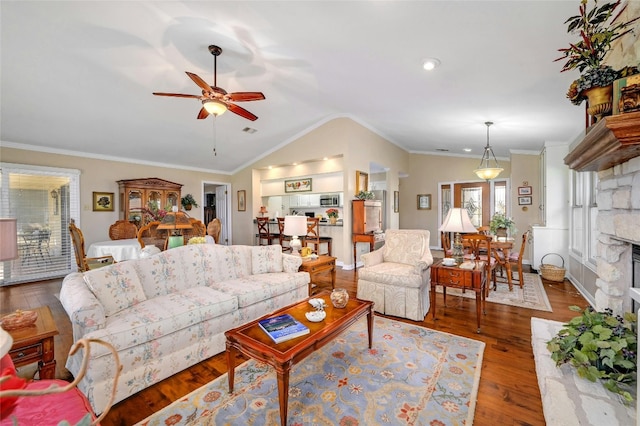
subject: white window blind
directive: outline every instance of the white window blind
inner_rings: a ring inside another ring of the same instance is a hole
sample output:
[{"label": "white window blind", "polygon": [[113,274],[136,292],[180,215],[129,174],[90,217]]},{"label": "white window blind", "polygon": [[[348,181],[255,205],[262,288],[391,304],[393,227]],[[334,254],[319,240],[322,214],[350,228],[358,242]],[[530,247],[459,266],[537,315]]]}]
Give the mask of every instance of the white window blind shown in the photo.
[{"label": "white window blind", "polygon": [[68,225],[71,217],[78,221],[80,209],[79,204],[79,170],[74,170],[5,163],[0,163],[0,217],[17,219],[17,230],[18,258],[10,261],[0,262],[0,285],[4,285],[60,277],[76,270],[75,257],[69,236]]}]

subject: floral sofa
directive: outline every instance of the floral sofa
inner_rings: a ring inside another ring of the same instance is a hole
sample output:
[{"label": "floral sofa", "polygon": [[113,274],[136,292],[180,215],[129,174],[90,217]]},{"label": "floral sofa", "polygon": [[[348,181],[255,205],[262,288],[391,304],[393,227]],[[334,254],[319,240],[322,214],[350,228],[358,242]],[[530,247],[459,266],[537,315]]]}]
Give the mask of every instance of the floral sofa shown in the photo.
[{"label": "floral sofa", "polygon": [[[206,244],[195,244],[171,249],[150,257],[122,262],[83,273],[72,273],[63,280],[60,299],[72,323],[74,342],[81,338],[95,338],[111,343],[117,350],[123,368],[116,391],[115,403],[186,368],[225,350],[225,331],[308,297],[309,273],[299,271],[301,257],[283,254],[279,245],[265,246],[230,246]],[[79,385],[97,414],[105,406],[112,391],[114,371],[114,357],[108,350],[97,347],[91,351],[87,373]],[[68,358],[66,368],[75,375],[80,369],[82,356],[80,352]]]},{"label": "floral sofa", "polygon": [[374,251],[360,256],[365,264],[358,272],[357,298],[374,302],[374,310],[383,314],[401,317],[417,321],[423,321],[430,308],[429,292],[430,288],[430,267],[434,261],[429,248],[430,231],[418,229],[404,229],[402,230],[385,230],[385,245]]}]

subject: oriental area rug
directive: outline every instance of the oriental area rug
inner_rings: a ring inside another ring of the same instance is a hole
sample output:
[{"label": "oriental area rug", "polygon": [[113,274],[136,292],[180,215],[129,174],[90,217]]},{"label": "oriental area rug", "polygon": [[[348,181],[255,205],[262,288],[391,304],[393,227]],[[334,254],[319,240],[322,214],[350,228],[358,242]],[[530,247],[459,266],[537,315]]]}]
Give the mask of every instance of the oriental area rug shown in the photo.
[{"label": "oriental area rug", "polygon": [[[490,289],[489,294],[486,300],[488,302],[503,304],[531,309],[552,312],[552,309],[540,277],[538,274],[530,273],[524,273],[524,284],[521,290],[518,280],[512,280],[513,290],[509,292],[509,288],[505,278],[498,277],[497,286],[497,290]],[[463,294],[461,290],[453,288],[447,288],[447,295],[461,296],[475,300],[476,293],[472,291],[467,291]],[[437,285],[436,291],[442,294],[442,287]],[[493,281],[489,284],[493,287]],[[513,275],[517,276],[517,273]]]},{"label": "oriental area rug", "polygon": [[[372,425],[376,424],[439,425],[471,425],[473,421],[485,344],[482,342],[376,316],[374,327],[373,348],[369,350],[367,340],[366,317],[359,321],[331,342],[292,367],[290,379],[287,424],[292,425]],[[140,425],[280,425],[280,419],[276,376],[273,368],[263,363],[250,360],[236,367],[234,393],[229,395],[227,374],[196,390],[139,423]]]}]

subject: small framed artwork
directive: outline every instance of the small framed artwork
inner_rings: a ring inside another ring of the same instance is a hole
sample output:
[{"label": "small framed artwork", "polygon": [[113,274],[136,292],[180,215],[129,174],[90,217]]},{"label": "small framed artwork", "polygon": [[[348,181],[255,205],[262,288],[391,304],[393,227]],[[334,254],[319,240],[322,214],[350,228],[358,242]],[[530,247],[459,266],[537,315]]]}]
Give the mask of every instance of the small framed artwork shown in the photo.
[{"label": "small framed artwork", "polygon": [[367,191],[368,189],[368,173],[356,170],[356,178],[355,193],[356,197],[361,191]]},{"label": "small framed artwork", "polygon": [[93,192],[93,211],[114,211],[114,192]]},{"label": "small framed artwork", "polygon": [[287,180],[284,182],[285,188],[285,193],[304,192],[308,192],[312,191],[312,178],[302,178],[304,179]]},{"label": "small framed artwork", "polygon": [[393,202],[393,210],[395,213],[399,212],[399,191],[394,191]]},{"label": "small framed artwork", "polygon": [[417,209],[420,210],[430,210],[431,208],[431,194],[418,194],[417,197]]},{"label": "small framed artwork", "polygon": [[528,196],[532,195],[532,187],[530,186],[521,186],[523,187],[518,187],[518,195],[521,196]]},{"label": "small framed artwork", "polygon": [[246,190],[239,190],[237,191],[238,201],[238,211],[246,211]]},{"label": "small framed artwork", "polygon": [[531,205],[532,203],[532,197],[530,196],[519,196],[518,199],[518,204],[521,205]]}]

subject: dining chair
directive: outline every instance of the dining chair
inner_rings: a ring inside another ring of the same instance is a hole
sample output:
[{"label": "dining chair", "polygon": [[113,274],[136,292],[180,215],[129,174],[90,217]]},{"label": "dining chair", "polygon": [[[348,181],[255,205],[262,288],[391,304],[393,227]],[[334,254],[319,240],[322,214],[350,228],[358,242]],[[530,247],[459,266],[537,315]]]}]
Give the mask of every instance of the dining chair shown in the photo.
[{"label": "dining chair", "polygon": [[138,229],[135,224],[132,223],[127,220],[117,220],[114,224],[110,225],[109,230],[109,236],[111,240],[130,239],[137,238]]},{"label": "dining chair", "polygon": [[198,219],[194,218],[189,218],[189,221],[192,227],[189,229],[183,229],[182,233],[184,240],[184,245],[187,245],[189,240],[194,237],[205,237],[207,234],[207,229],[203,222]]},{"label": "dining chair", "polygon": [[69,229],[77,264],[78,270],[80,272],[84,272],[95,269],[115,263],[116,263],[115,259],[110,255],[92,258],[87,258],[84,246],[84,239],[82,231],[76,226],[72,219],[69,224]]},{"label": "dining chair", "polygon": [[[492,251],[491,248],[492,236],[481,234],[461,234],[463,245],[469,252],[465,257],[468,259],[479,261],[484,261],[487,269],[487,277],[493,281],[493,285],[494,291],[497,287],[496,276],[496,270],[497,260],[491,255]],[[489,290],[489,282],[487,282],[485,294],[488,294]]]},{"label": "dining chair", "polygon": [[208,223],[207,228],[207,234],[213,238],[216,244],[219,244],[219,240],[221,231],[221,223],[220,219],[216,218],[214,218]]},{"label": "dining chair", "polygon": [[527,230],[529,231],[524,232],[522,236],[522,243],[519,252],[511,252],[509,255],[509,263],[517,265],[518,269],[518,278],[520,287],[523,288],[524,278],[522,265],[523,257],[529,235],[531,231]]},{"label": "dining chair", "polygon": [[450,233],[448,232],[441,232],[441,243],[444,255],[444,257],[451,257],[452,253],[451,246]]},{"label": "dining chair", "polygon": [[270,233],[269,224],[270,219],[267,217],[256,217],[256,221],[258,230],[256,236],[258,239],[258,245],[271,245],[274,239],[279,241],[279,234]]},{"label": "dining chair", "polygon": [[285,219],[284,217],[276,217],[277,220],[279,232],[279,244],[281,245],[283,253],[284,252],[291,252],[292,250],[291,246],[289,245],[285,246],[284,243],[286,242],[289,244],[291,240],[291,236],[288,236],[284,234]]},{"label": "dining chair", "polygon": [[[319,220],[318,216],[313,218],[307,218],[307,233],[303,241],[303,246],[307,247],[312,244],[312,252],[318,255],[331,255],[332,237],[321,237],[319,234]],[[327,244],[327,248],[326,252],[320,249],[322,244]]]},{"label": "dining chair", "polygon": [[138,241],[140,245],[141,249],[148,245],[152,245],[156,246],[159,250],[164,250],[167,234],[165,230],[159,230],[157,229],[161,222],[159,221],[151,221],[139,229],[137,236]]}]

